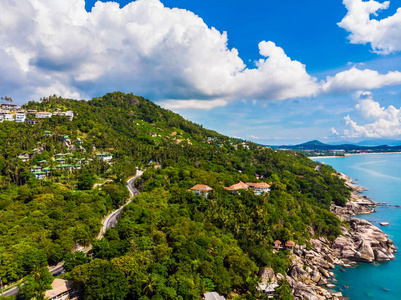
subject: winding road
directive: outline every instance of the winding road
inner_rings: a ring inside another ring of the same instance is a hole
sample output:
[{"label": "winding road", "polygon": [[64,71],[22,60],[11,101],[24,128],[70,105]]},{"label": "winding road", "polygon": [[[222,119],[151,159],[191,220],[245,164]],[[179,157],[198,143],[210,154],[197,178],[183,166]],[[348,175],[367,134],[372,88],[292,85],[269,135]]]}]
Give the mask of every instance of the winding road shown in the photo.
[{"label": "winding road", "polygon": [[[134,197],[140,194],[138,190],[134,186],[135,181],[143,174],[143,171],[137,171],[137,174],[133,177],[127,180],[127,187],[130,193],[130,199],[124,205],[110,213],[110,214],[106,216],[102,222],[103,225],[97,237],[98,240],[103,238],[104,234],[108,228],[112,228],[116,225],[121,214],[122,209],[131,202]],[[65,273],[64,267],[64,262],[60,262],[58,265],[49,269],[50,273],[55,277]],[[16,296],[20,289],[16,286],[0,294],[0,297],[7,296]],[[83,252],[87,253],[92,248],[89,245]]]}]

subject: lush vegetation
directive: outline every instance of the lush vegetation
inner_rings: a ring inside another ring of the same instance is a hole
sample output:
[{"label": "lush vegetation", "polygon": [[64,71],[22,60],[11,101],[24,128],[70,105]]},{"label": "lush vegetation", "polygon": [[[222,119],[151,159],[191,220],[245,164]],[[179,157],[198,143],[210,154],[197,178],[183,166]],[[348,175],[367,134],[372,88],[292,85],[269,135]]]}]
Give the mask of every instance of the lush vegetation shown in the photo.
[{"label": "lush vegetation", "polygon": [[[272,244],[275,239],[305,244],[313,235],[334,238],[339,234],[339,220],[328,211],[331,204],[343,205],[350,193],[332,168],[324,165],[318,168],[316,163],[299,153],[275,151],[256,144],[227,137],[206,129],[154,104],[146,99],[129,94],[113,93],[87,102],[51,97],[27,104],[25,109],[48,110],[72,110],[77,115],[72,122],[61,116],[43,120],[34,126],[3,122],[0,128],[0,276],[9,283],[35,271],[38,266],[66,260],[67,276],[87,299],[200,299],[204,292],[214,290],[222,294],[252,299],[256,296],[257,270],[270,265],[276,272],[285,273],[289,265],[287,252],[272,253]],[[66,135],[72,140],[81,139],[85,152],[69,149],[74,158],[89,161],[81,169],[72,171],[54,171],[44,180],[36,180],[28,168],[44,159],[51,164],[54,154],[67,152],[61,138]],[[104,239],[95,241],[103,214],[127,201],[128,192],[125,188],[125,179],[134,173],[137,166],[147,170],[136,183],[141,195],[125,208],[116,227],[107,231]],[[258,195],[244,190],[238,194],[232,194],[222,188],[239,182],[257,182],[257,178],[272,185],[270,194]],[[188,189],[196,184],[206,184],[214,189],[210,198],[197,197]],[[44,149],[27,163],[16,158],[21,154],[39,146]],[[85,245],[93,245],[90,259],[81,253],[70,254],[76,244]],[[94,158],[95,151],[106,151],[113,154],[112,165]],[[280,290],[283,298],[288,297],[288,287],[284,282]],[[104,183],[106,178],[112,182],[91,190],[94,183]],[[45,135],[43,131],[52,131],[52,136]],[[153,168],[157,164],[163,168]]]}]

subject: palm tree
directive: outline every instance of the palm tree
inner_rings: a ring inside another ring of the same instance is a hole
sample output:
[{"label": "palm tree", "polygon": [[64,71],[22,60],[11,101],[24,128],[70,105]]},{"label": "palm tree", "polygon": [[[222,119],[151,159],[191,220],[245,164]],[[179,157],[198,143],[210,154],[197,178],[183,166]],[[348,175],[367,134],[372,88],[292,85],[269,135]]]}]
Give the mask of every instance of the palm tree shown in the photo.
[{"label": "palm tree", "polygon": [[144,280],[141,281],[145,283],[144,289],[143,287],[143,292],[147,295],[151,295],[154,291],[154,290],[157,285],[157,279],[153,274],[149,274],[147,278]]}]

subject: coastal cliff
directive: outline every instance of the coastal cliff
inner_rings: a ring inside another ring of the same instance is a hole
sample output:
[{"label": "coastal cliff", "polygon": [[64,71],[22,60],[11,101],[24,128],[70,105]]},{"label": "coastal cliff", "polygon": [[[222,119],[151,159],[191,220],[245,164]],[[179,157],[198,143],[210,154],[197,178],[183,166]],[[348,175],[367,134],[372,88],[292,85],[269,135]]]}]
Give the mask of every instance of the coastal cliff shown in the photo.
[{"label": "coastal cliff", "polygon": [[[347,204],[343,207],[332,205],[331,211],[348,226],[341,226],[342,234],[332,242],[323,237],[310,240],[310,245],[297,245],[291,255],[292,265],[287,273],[285,277],[292,290],[292,294],[295,300],[305,300],[342,299],[342,292],[331,292],[330,289],[335,287],[335,279],[332,270],[336,265],[341,266],[341,271],[346,271],[346,268],[353,267],[359,262],[376,262],[389,261],[395,259],[393,254],[396,250],[393,243],[384,232],[369,222],[365,220],[354,218],[355,215],[366,214],[375,212],[374,207],[378,205],[360,194],[364,189],[356,185],[348,176],[341,174],[340,177],[346,180],[346,185],[352,189],[351,196]],[[263,282],[267,278],[271,282],[278,281],[285,278],[282,274],[274,274],[271,269],[263,269],[260,274]],[[312,229],[310,229],[312,235],[314,235]]]}]

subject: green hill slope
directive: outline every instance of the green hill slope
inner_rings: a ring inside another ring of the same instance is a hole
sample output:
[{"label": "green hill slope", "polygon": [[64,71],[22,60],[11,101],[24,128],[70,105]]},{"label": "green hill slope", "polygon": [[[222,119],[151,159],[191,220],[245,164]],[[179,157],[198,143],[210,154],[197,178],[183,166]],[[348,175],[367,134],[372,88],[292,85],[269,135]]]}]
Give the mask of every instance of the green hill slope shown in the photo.
[{"label": "green hill slope", "polygon": [[[204,292],[214,290],[223,294],[256,295],[257,269],[268,266],[285,273],[288,264],[286,252],[272,253],[272,244],[276,239],[305,244],[312,234],[333,239],[339,234],[339,220],[328,211],[331,204],[343,205],[350,193],[331,167],[325,166],[316,171],[316,163],[297,153],[275,151],[253,143],[227,137],[186,120],[177,114],[159,107],[150,101],[133,95],[116,92],[88,101],[80,101],[51,97],[26,104],[25,110],[50,111],[73,111],[75,115],[72,121],[62,116],[54,116],[33,126],[21,123],[4,122],[0,125],[0,277],[10,282],[30,273],[38,265],[72,259],[69,253],[76,243],[86,245],[93,242],[92,261],[85,264],[71,263],[69,276],[87,299],[199,299]],[[137,167],[146,169],[137,187],[144,192],[125,208],[116,228],[107,232],[103,241],[92,242],[100,227],[100,220],[107,211],[119,206],[128,198],[124,180],[135,173]],[[271,185],[271,192],[260,195],[245,190],[238,194],[233,194],[223,188],[241,182],[265,182]],[[189,189],[196,184],[205,184],[214,189],[209,198],[197,197]],[[37,180],[30,169],[40,162],[50,170],[45,179]],[[99,189],[89,189],[95,182],[103,183],[106,179],[113,181]],[[25,162],[18,157],[25,153],[32,153],[33,157]],[[110,162],[99,160],[99,153],[113,157]],[[114,276],[103,276],[106,268]],[[65,159],[61,166],[56,159]]]}]

